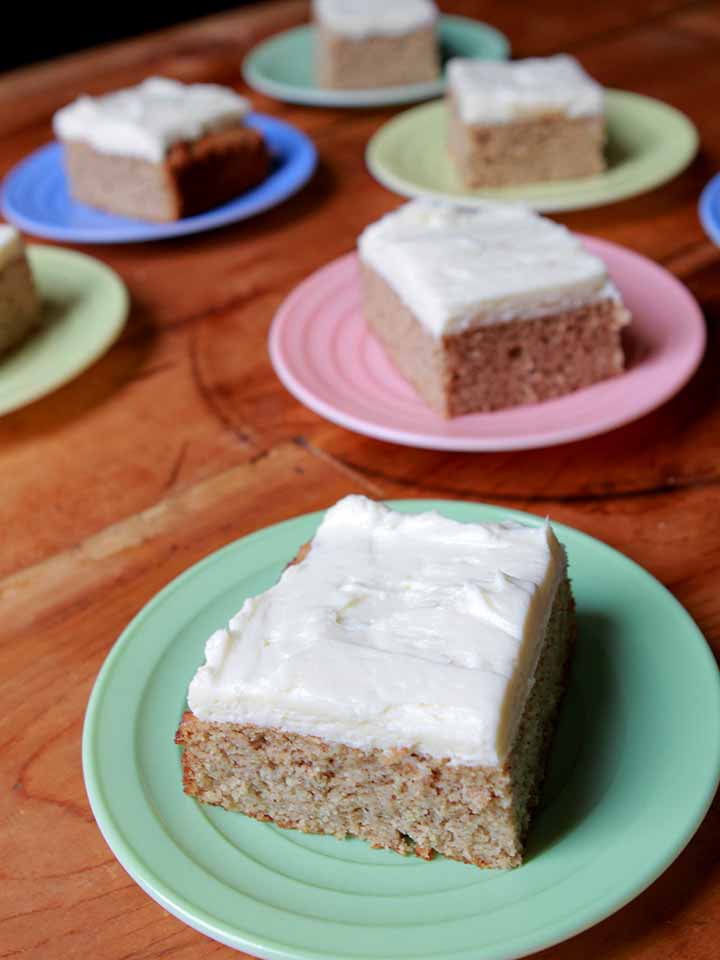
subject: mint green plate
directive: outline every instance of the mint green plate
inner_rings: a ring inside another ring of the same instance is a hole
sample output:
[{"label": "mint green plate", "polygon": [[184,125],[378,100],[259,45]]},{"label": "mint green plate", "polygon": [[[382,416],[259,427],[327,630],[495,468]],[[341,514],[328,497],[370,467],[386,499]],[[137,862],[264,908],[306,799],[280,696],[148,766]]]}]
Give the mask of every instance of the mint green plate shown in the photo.
[{"label": "mint green plate", "polygon": [[[184,708],[186,687],[203,656],[205,639],[239,609],[244,599],[269,587],[301,544],[311,537],[322,515],[313,513],[261,530],[213,554],[168,585],[135,618],[113,648],[97,680],[87,709],[83,739],[84,776],[91,806],[104,838],[127,871],[165,909],[210,937],[263,958],[315,960],[509,960],[558,942],[605,918],[647,887],[677,856],[702,820],[716,788],[720,762],[720,688],[716,666],[707,644],[686,612],[655,579],[621,554],[579,532],[557,524],[556,530],[568,548],[579,613],[579,641],[542,805],[531,832],[527,864],[511,872],[484,870],[440,858],[429,862],[372,849],[362,841],[305,835],[200,804],[182,794],[180,754],[172,739]],[[537,517],[475,503],[419,500],[395,504],[407,513],[433,508],[462,521],[486,521],[512,516],[537,524]]]},{"label": "mint green plate", "polygon": [[[409,103],[438,96],[444,91],[444,79],[418,84],[357,90],[328,90],[316,85],[314,74],[314,49],[315,27],[306,25],[283,32],[258,45],[245,58],[242,69],[244,78],[249,85],[260,92],[287,102],[326,107],[377,107]],[[488,59],[506,59],[509,54],[509,43],[504,35],[489,25],[465,17],[444,15],[439,18],[438,33],[443,64],[453,56]]]},{"label": "mint green plate", "polygon": [[30,265],[43,306],[42,325],[16,348],[0,357],[0,414],[14,410],[51,392],[80,374],[105,352],[117,337],[126,320],[129,300],[125,286],[115,273],[100,261],[77,252],[49,246],[32,245],[27,248]]},{"label": "mint green plate", "polygon": [[424,196],[466,204],[479,203],[489,199],[525,203],[537,210],[546,212],[580,209],[603,205],[645,192],[667,181],[687,167],[698,150],[698,134],[692,123],[684,114],[660,101],[630,92],[607,90],[606,111],[608,130],[606,153],[608,168],[601,174],[585,178],[490,189],[472,190],[463,185],[447,150],[447,113],[444,101],[437,101],[408,110],[384,124],[371,139],[366,150],[366,162],[373,176],[392,191],[408,197]]}]

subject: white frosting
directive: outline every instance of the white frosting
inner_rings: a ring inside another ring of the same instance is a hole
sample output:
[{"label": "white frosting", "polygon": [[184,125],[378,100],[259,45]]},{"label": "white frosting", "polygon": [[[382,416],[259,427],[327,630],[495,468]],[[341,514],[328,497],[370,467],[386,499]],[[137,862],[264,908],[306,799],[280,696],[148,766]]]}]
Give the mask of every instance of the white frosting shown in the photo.
[{"label": "white frosting", "polygon": [[360,39],[374,35],[401,35],[427,26],[435,22],[437,15],[436,4],[427,0],[345,0],[313,0],[313,11],[315,20],[333,32],[356,39]]},{"label": "white frosting", "polygon": [[602,115],[604,111],[604,92],[602,86],[592,79],[572,56],[560,54],[545,58],[533,58],[517,61],[494,61],[457,58],[449,62],[447,72],[449,90],[454,97],[461,119],[467,124],[492,124],[509,122],[522,117],[561,113],[569,117],[580,117]]},{"label": "white frosting", "polygon": [[619,299],[619,293],[609,279],[602,260],[588,252],[574,235],[564,227],[519,205],[491,204],[468,208],[415,200],[390,213],[365,229],[358,241],[360,259],[379,273],[434,337],[479,326],[544,315],[607,298]]},{"label": "white frosting", "polygon": [[24,255],[24,246],[22,238],[18,231],[13,227],[9,225],[0,223],[0,268],[4,267],[9,263]]},{"label": "white frosting", "polygon": [[55,134],[62,140],[78,140],[91,145],[97,152],[142,158],[152,162],[162,162],[169,147],[178,141],[198,139],[209,131],[226,123],[241,121],[250,109],[249,101],[228,88],[213,84],[185,84],[163,77],[151,77],[137,86],[98,97],[83,96],[56,113],[52,121]]},{"label": "white frosting", "polygon": [[304,561],[285,570],[276,586],[248,601],[225,629],[217,631],[206,644],[206,661],[190,684],[188,703],[200,720],[259,724],[364,748],[405,748],[465,765],[498,765],[510,750],[532,681],[554,595],[565,570],[565,555],[548,524],[532,527],[510,522],[486,525],[458,523],[433,512],[407,516],[360,496],[349,496],[328,511]]}]

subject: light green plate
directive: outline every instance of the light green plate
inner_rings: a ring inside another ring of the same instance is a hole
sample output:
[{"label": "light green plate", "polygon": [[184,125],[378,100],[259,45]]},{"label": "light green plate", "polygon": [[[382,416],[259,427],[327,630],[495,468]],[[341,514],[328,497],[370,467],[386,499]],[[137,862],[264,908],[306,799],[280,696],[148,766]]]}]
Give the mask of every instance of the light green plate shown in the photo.
[{"label": "light green plate", "polygon": [[447,113],[444,101],[437,101],[408,110],[382,126],[369,142],[366,152],[366,162],[371,172],[384,186],[406,197],[425,196],[467,204],[490,199],[525,203],[540,211],[574,210],[603,205],[647,191],[667,181],[688,166],[697,152],[698,134],[690,120],[677,110],[657,100],[629,92],[608,90],[606,98],[608,141],[606,152],[608,167],[602,174],[581,179],[548,182],[493,189],[471,190],[463,185],[447,150]]},{"label": "light green plate", "polygon": [[[359,108],[364,107],[377,107],[415,102],[441,95],[444,89],[444,79],[427,83],[357,90],[327,90],[316,85],[314,74],[315,27],[301,26],[277,35],[260,44],[250,52],[243,62],[243,76],[250,86],[263,93],[284,101],[314,106]],[[506,59],[509,54],[509,43],[504,35],[489,25],[465,17],[442,15],[439,20],[438,32],[442,63],[453,57],[463,57],[489,59]]]},{"label": "light green plate", "polygon": [[105,352],[117,337],[126,320],[129,300],[125,285],[111,269],[97,260],[74,251],[48,246],[30,245],[27,251],[35,282],[43,304],[42,325],[26,340],[6,355],[0,357],[0,414],[12,411],[51,392],[80,374]]},{"label": "light green plate", "polygon": [[[94,688],[87,711],[83,739],[84,776],[94,815],[110,847],[131,876],[166,909],[208,936],[263,958],[345,960],[496,960],[519,957],[569,937],[612,913],[650,884],[680,852],[702,820],[716,788],[720,761],[720,687],[714,657],[687,613],[657,581],[627,558],[588,536],[557,524],[557,532],[568,548],[579,613],[579,641],[542,806],[531,833],[527,864],[511,872],[485,870],[440,859],[429,862],[374,850],[361,841],[309,836],[196,803],[181,792],[180,754],[172,739],[185,706],[185,689],[203,656],[204,640],[238,610],[246,597],[268,588],[321,520],[315,513],[264,529],[214,554],[171,583],[136,617],[112,650]],[[440,501],[405,501],[395,505],[411,513],[433,507],[458,520],[486,521],[513,516],[538,524],[538,518],[480,504]]]}]

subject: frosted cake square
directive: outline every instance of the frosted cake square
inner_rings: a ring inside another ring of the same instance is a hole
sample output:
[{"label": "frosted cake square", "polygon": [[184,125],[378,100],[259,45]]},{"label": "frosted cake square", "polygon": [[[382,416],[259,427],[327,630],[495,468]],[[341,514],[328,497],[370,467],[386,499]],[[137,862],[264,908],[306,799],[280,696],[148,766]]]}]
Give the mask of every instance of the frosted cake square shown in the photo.
[{"label": "frosted cake square", "polygon": [[605,138],[604,91],[572,56],[561,55],[504,62],[456,58],[448,64],[449,149],[464,183],[471,188],[496,187],[541,181],[587,177],[601,172],[606,167],[603,152]]},{"label": "frosted cake square", "polygon": [[229,201],[266,178],[270,157],[261,133],[245,123],[250,107],[249,101],[228,88],[213,84],[185,84],[162,77],[151,77],[139,85],[97,97],[83,96],[54,114],[53,131],[64,146],[64,161],[72,195],[81,202],[115,214],[151,221],[171,221],[197,214]]},{"label": "frosted cake square", "polygon": [[15,228],[6,224],[0,224],[0,354],[9,350],[26,338],[38,324],[40,320],[40,303],[35,287],[22,238]]},{"label": "frosted cake square", "polygon": [[318,86],[332,89],[361,89],[412,84],[434,81],[439,77],[439,60],[436,35],[437,7],[429,0],[393,0],[392,4],[385,0],[314,0],[312,9],[316,30],[316,69]]},{"label": "frosted cake square", "polygon": [[363,311],[369,327],[377,336],[395,365],[430,406],[445,417],[534,403],[566,394],[621,372],[625,366],[620,331],[631,319],[601,259],[591,254],[569,230],[518,205],[488,204],[467,208],[414,200],[367,227],[359,239]]},{"label": "frosted cake square", "polygon": [[188,705],[175,740],[183,746],[184,790],[199,800],[304,832],[360,837],[373,845],[428,858],[435,852],[476,865],[505,868],[520,865],[531,816],[537,803],[575,634],[574,613],[565,553],[549,525],[459,523],[432,512],[408,516],[360,496],[349,496],[328,511],[312,542],[267,592],[247,600],[237,616],[206,643],[205,660],[189,686]]}]

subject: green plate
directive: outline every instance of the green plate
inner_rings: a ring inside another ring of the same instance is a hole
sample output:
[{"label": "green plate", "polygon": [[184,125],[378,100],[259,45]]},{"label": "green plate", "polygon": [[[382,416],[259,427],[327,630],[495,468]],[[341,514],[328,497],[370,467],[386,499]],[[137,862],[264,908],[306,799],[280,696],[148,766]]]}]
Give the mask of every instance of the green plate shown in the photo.
[{"label": "green plate", "polygon": [[585,178],[490,189],[470,190],[462,184],[446,147],[446,107],[444,101],[438,101],[408,110],[382,126],[369,142],[366,152],[366,162],[373,176],[391,190],[407,197],[427,196],[466,204],[490,199],[526,203],[536,210],[547,212],[580,209],[603,205],[645,192],[667,181],[689,165],[698,150],[698,134],[690,120],[677,110],[657,100],[629,92],[608,89],[606,99],[608,138],[606,150],[608,168],[601,174]]},{"label": "green plate", "polygon": [[35,282],[43,303],[42,325],[17,347],[0,358],[0,414],[12,411],[51,392],[80,374],[105,352],[118,336],[127,318],[129,299],[125,285],[110,268],[91,257],[69,250],[48,246],[30,245],[27,250]]},{"label": "green plate", "polygon": [[[284,101],[314,106],[362,108],[411,103],[441,95],[444,89],[444,79],[427,83],[359,90],[327,90],[316,85],[314,75],[314,55],[315,27],[302,26],[281,33],[260,44],[251,51],[243,62],[243,77],[250,86],[263,93]],[[439,18],[438,29],[442,62],[457,56],[487,59],[506,59],[509,54],[509,43],[504,35],[489,25],[465,17],[444,15]]]},{"label": "green plate", "polygon": [[[372,849],[362,841],[305,835],[200,804],[181,793],[180,753],[172,739],[184,708],[186,687],[203,656],[205,639],[239,609],[244,599],[270,586],[300,545],[311,537],[322,516],[314,513],[259,531],[212,555],[169,584],[130,624],[111,652],[97,680],[87,710],[83,740],[84,775],[92,809],[108,844],[130,875],[167,910],[210,937],[263,958],[317,960],[498,960],[519,957],[567,938],[608,916],[648,886],[682,850],[703,818],[716,788],[720,762],[720,687],[716,665],[706,643],[687,613],[655,579],[621,554],[584,534],[557,524],[556,530],[568,548],[579,613],[579,641],[542,804],[531,833],[527,864],[514,871],[483,870],[439,858],[429,862]],[[537,524],[539,518],[482,504],[420,500],[394,504],[408,513],[433,508],[462,521],[486,521],[512,516]]]}]

